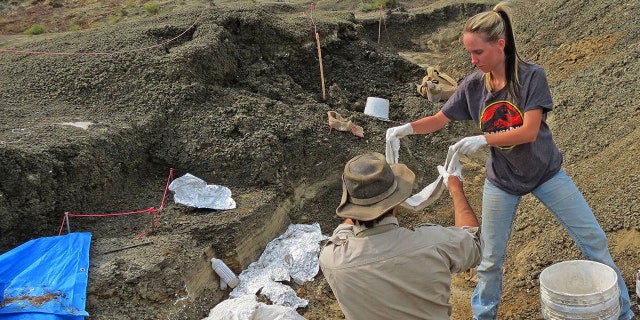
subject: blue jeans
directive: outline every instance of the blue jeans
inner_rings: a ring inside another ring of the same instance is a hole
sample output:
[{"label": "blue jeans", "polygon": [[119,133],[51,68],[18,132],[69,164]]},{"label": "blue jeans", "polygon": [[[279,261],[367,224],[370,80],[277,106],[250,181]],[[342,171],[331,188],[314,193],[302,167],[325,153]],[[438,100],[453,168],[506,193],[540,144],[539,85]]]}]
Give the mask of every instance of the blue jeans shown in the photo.
[{"label": "blue jeans", "polygon": [[[521,197],[507,193],[485,180],[483,195],[481,235],[484,242],[483,257],[477,271],[479,281],[473,293],[471,301],[474,318],[479,320],[490,319],[496,319],[499,304],[502,292],[502,267],[505,260],[507,243],[510,237],[517,207],[521,201]],[[619,269],[615,265],[608,249],[608,241],[604,232],[595,218],[591,209],[571,179],[562,169],[555,176],[532,191],[533,195],[547,207],[564,227],[586,259],[603,263],[613,268],[618,275],[618,283],[620,290],[620,300],[621,314],[619,318],[625,320],[633,318],[628,290]]]}]

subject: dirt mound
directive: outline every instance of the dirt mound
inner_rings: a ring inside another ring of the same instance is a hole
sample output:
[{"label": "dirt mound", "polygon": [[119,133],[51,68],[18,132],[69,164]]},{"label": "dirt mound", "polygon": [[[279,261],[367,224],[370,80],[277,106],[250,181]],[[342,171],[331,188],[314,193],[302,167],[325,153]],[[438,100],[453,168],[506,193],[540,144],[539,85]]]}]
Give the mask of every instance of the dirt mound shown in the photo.
[{"label": "dirt mound", "polygon": [[[11,2],[0,9],[0,98],[3,114],[0,126],[0,253],[30,238],[57,235],[64,213],[120,212],[159,206],[171,168],[175,177],[190,173],[210,183],[230,187],[239,208],[227,211],[200,210],[173,204],[170,196],[158,215],[159,227],[144,238],[134,236],[149,227],[152,216],[136,215],[119,218],[70,218],[71,231],[90,231],[93,235],[87,311],[96,319],[200,319],[229,292],[220,290],[208,259],[221,257],[237,274],[257,258],[267,243],[293,223],[318,223],[327,234],[340,222],[334,213],[341,191],[339,176],[346,161],[362,151],[383,151],[386,128],[434,113],[441,107],[417,95],[413,83],[422,78],[426,64],[436,66],[459,79],[474,69],[457,38],[464,18],[491,7],[489,2],[441,1],[402,3],[384,12],[383,25],[378,11],[366,12],[357,4],[331,1],[316,3],[313,19],[306,3],[162,1],[156,14],[144,10],[143,3],[76,1],[45,1],[21,9]],[[546,68],[557,107],[550,118],[556,140],[565,154],[565,167],[584,193],[609,236],[612,253],[631,290],[640,249],[638,191],[640,172],[632,153],[638,149],[638,51],[638,4],[552,0],[523,2],[514,8],[521,53]],[[500,319],[539,318],[537,277],[545,266],[580,254],[552,215],[533,198],[525,198],[516,219],[505,270],[505,291]],[[417,173],[417,187],[432,182],[450,144],[475,131],[471,124],[453,123],[439,133],[405,139],[402,160]],[[310,305],[297,311],[308,319],[342,319],[342,313],[321,274],[312,282],[294,288]],[[450,200],[445,197],[423,212],[403,212],[402,223],[409,226],[427,222],[452,224]],[[466,185],[473,208],[480,209],[484,156],[464,159]],[[454,319],[470,319],[469,298],[474,284],[456,276],[453,287]],[[335,110],[364,129],[364,139],[345,132],[328,131],[327,111]],[[389,123],[362,114],[368,95],[390,99]],[[59,25],[40,35],[22,35],[24,27],[56,20]],[[97,23],[72,31],[78,12],[90,13]],[[319,33],[323,70],[321,79],[314,29]],[[37,11],[40,20],[27,20]]]}]

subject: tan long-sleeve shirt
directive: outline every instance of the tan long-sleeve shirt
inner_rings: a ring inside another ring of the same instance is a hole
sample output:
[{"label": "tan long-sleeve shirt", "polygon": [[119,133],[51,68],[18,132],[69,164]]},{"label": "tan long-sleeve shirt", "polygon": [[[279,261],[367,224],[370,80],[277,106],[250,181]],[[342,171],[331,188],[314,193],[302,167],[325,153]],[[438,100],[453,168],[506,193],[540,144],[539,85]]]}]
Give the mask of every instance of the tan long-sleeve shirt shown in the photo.
[{"label": "tan long-sleeve shirt", "polygon": [[350,320],[393,319],[448,319],[451,314],[450,294],[451,274],[465,271],[479,265],[481,258],[481,245],[477,235],[477,228],[464,229],[431,225],[422,226],[412,230],[399,227],[396,217],[386,217],[377,225],[371,229],[345,224],[338,225],[331,238],[320,254],[320,267],[337,299],[346,318]]}]

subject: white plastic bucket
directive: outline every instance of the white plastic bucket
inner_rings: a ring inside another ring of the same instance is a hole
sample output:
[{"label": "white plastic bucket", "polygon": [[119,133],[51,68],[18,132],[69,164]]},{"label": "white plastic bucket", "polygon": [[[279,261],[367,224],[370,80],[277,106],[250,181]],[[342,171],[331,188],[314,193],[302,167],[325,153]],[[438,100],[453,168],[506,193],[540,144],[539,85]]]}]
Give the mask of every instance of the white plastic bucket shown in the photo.
[{"label": "white plastic bucket", "polygon": [[388,121],[389,111],[389,102],[387,99],[376,97],[368,97],[364,111],[365,114],[375,117],[382,120]]},{"label": "white plastic bucket", "polygon": [[539,277],[540,283],[540,289],[541,311],[545,319],[618,319],[620,312],[619,297],[620,293],[617,283],[617,273],[610,267],[601,263],[585,260],[572,260],[557,263],[548,267],[542,271]]}]

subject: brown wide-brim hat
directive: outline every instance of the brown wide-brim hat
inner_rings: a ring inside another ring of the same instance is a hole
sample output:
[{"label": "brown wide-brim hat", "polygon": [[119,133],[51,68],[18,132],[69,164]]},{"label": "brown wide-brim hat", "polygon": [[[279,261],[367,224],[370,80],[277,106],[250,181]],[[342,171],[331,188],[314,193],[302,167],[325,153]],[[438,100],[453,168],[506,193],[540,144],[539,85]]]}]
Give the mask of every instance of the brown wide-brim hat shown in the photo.
[{"label": "brown wide-brim hat", "polygon": [[342,178],[343,182],[343,192],[340,204],[336,210],[336,214],[341,217],[354,219],[362,221],[369,221],[377,218],[394,207],[400,204],[411,195],[415,178],[415,174],[404,164],[388,164],[383,154],[372,152],[357,156],[348,161],[345,166]]}]

